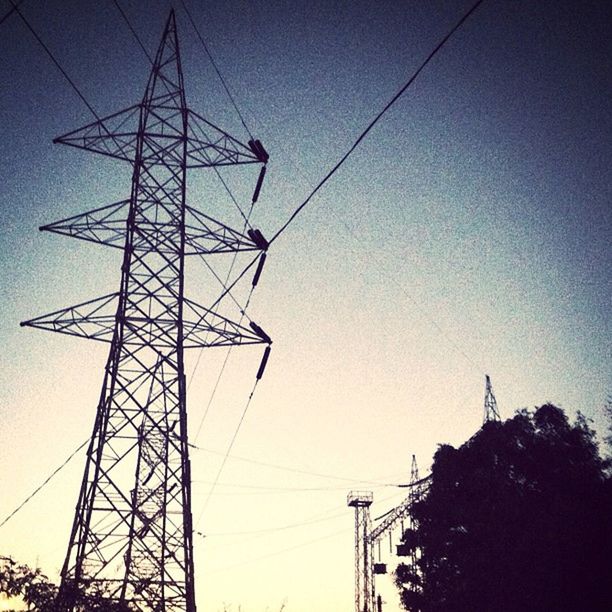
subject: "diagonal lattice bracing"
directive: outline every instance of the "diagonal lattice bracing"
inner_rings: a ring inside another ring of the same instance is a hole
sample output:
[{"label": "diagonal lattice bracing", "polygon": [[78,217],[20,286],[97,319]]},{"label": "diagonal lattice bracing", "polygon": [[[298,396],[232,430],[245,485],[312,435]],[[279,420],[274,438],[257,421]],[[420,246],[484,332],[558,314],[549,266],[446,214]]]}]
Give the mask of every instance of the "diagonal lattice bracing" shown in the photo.
[{"label": "diagonal lattice bracing", "polygon": [[[125,161],[134,162],[137,154],[137,145],[139,134],[138,120],[143,107],[140,103],[56,138],[53,142],[64,144]],[[257,163],[261,161],[251,149],[193,111],[187,109],[187,142],[185,162],[187,168],[199,168],[240,164]],[[182,163],[183,136],[176,126],[177,118],[183,118],[175,109],[159,108],[165,112],[151,115],[151,131],[143,137],[148,147],[143,160],[153,165],[161,165],[181,167]]]},{"label": "diagonal lattice bracing", "polygon": [[270,338],[254,323],[248,328],[217,313],[220,299],[208,309],[184,297],[185,256],[266,250],[267,243],[255,233],[246,236],[185,204],[187,168],[230,164],[265,163],[267,155],[260,144],[246,146],[187,109],[175,19],[171,12],[153,65],[142,102],[55,140],[132,163],[133,170],[130,198],[44,226],[44,230],[123,249],[119,292],[26,321],[23,325],[109,342],[110,349],[68,547],[56,609],[60,611],[74,610],[80,595],[104,591],[118,603],[127,603],[139,611],[195,612],[190,473],[183,349],[187,348],[270,343]]},{"label": "diagonal lattice bracing", "polygon": [[[40,231],[47,231],[117,248],[124,249],[127,232],[127,220],[131,200],[123,200],[118,202],[42,226]],[[238,251],[256,251],[260,249],[251,238],[214,219],[193,207],[185,204],[185,255],[201,255],[217,253],[232,253]],[[148,249],[156,242],[158,250],[172,250],[172,244],[166,245],[168,230],[179,221],[172,210],[159,209],[155,194],[150,194],[142,201],[142,212],[138,230],[142,236],[150,236]],[[154,223],[147,223],[147,216],[151,213],[151,209],[156,209],[157,216]],[[140,248],[137,243],[133,248]]]},{"label": "diagonal lattice bracing", "polygon": [[[20,325],[111,343],[114,339],[116,315],[120,294],[114,293],[23,322]],[[167,348],[172,345],[173,339],[168,335],[176,323],[171,314],[178,305],[178,299],[168,303],[160,299],[162,283],[155,295],[151,296],[151,292],[139,284],[140,291],[132,291],[129,298],[129,304],[132,312],[130,316],[123,319],[124,327],[123,344],[140,346],[143,342],[157,349]],[[252,330],[190,300],[184,298],[183,331],[183,348],[202,348],[248,344],[259,344],[267,340]],[[149,275],[143,275],[144,279],[151,281]],[[171,298],[170,292],[166,297]]]}]

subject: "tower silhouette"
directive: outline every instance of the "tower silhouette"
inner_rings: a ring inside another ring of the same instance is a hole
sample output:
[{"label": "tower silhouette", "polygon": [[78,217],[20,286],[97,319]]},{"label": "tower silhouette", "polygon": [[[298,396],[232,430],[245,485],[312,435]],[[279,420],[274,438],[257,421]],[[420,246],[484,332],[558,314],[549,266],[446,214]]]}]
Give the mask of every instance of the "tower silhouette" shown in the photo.
[{"label": "tower silhouette", "polygon": [[108,342],[110,349],[65,561],[62,569],[58,610],[72,610],[81,595],[103,593],[118,603],[129,603],[138,610],[195,612],[190,470],[183,349],[272,342],[254,322],[248,328],[217,313],[220,298],[208,309],[185,296],[184,269],[186,256],[252,251],[263,260],[267,244],[259,230],[235,231],[186,203],[187,169],[240,164],[263,164],[254,199],[259,193],[268,156],[258,140],[244,145],[187,107],[174,12],[170,12],[141,102],[54,140],[130,163],[133,168],[130,198],[40,228],[124,250],[119,291],[21,324]]},{"label": "tower silhouette", "polygon": [[372,492],[352,491],[347,495],[347,506],[355,508],[355,612],[374,612],[375,608],[374,596],[373,555],[371,541],[371,528],[370,507],[373,500]]},{"label": "tower silhouette", "polygon": [[501,420],[495,396],[493,392],[491,381],[489,375],[485,375],[485,389],[484,410],[483,423],[486,423],[490,421],[499,421]]}]

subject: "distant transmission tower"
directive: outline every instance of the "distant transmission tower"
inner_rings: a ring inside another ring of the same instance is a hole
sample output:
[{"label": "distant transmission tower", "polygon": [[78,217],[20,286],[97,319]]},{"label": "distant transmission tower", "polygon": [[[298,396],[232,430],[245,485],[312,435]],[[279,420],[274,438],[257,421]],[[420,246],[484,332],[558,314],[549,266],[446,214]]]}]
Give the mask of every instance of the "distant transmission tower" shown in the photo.
[{"label": "distant transmission tower", "polygon": [[490,421],[500,421],[501,419],[499,413],[495,396],[493,392],[491,381],[489,376],[485,374],[485,389],[484,412],[484,416],[483,423],[486,423]]},{"label": "distant transmission tower", "polygon": [[370,533],[371,529],[370,507],[373,501],[373,493],[353,491],[347,496],[347,505],[355,508],[355,612],[375,612],[374,580],[373,575],[373,552]]},{"label": "distant transmission tower", "polygon": [[[379,562],[373,564],[372,590],[376,593],[375,575],[387,573],[387,563],[380,563],[380,544],[383,537],[388,533],[390,546],[392,542],[392,533],[396,526],[401,525],[402,538],[407,542],[396,546],[397,557],[409,557],[408,565],[411,569],[412,580],[409,589],[415,592],[420,591],[421,574],[419,566],[420,552],[417,545],[416,536],[417,525],[413,515],[413,505],[419,501],[427,490],[427,479],[420,480],[419,472],[415,455],[412,455],[411,471],[408,495],[399,505],[393,508],[381,517],[381,522],[370,531],[369,537],[371,549],[378,545]],[[375,612],[382,612],[382,599],[377,595]],[[404,521],[407,517],[409,524],[409,529],[405,532]]]},{"label": "distant transmission tower", "polygon": [[424,488],[422,483],[420,483],[419,472],[415,454],[412,459],[410,482],[411,486],[409,491],[408,500],[410,510],[408,514],[409,520],[408,542],[409,562],[411,581],[408,588],[414,592],[420,592],[422,587],[422,574],[419,563],[421,551],[417,544],[416,537],[418,525],[413,515],[413,505],[420,500],[424,493]]},{"label": "distant transmission tower", "polygon": [[[46,230],[123,249],[120,291],[21,324],[108,342],[110,350],[63,571],[57,610],[72,610],[79,594],[106,593],[114,602],[127,603],[142,611],[195,612],[190,473],[183,352],[185,348],[270,343],[270,339],[254,322],[249,329],[216,313],[218,302],[207,309],[184,296],[184,256],[254,251],[261,259],[268,244],[258,230],[249,230],[247,237],[186,204],[187,169],[266,162],[268,157],[258,140],[245,146],[189,109],[186,103],[174,12],[170,12],[142,102],[56,139],[55,141],[129,162],[133,168],[130,198],[47,226]],[[263,166],[253,200],[257,199],[264,170]]]}]

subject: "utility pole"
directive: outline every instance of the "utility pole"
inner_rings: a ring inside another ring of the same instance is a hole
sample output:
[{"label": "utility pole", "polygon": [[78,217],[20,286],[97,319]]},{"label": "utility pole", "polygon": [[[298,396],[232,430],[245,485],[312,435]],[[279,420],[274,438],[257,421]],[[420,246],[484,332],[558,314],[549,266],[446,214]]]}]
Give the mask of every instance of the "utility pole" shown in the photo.
[{"label": "utility pole", "polygon": [[256,200],[268,157],[259,141],[250,141],[247,147],[187,107],[174,11],[169,15],[141,102],[54,140],[58,142],[127,162],[132,166],[131,192],[128,199],[40,228],[124,250],[119,291],[21,324],[111,343],[61,580],[57,610],[73,610],[80,596],[103,594],[116,603],[130,604],[138,611],[195,612],[192,510],[184,361],[184,349],[247,344],[270,344],[270,338],[254,322],[247,328],[217,313],[221,297],[209,308],[199,305],[185,296],[184,278],[185,256],[253,251],[262,261],[267,244],[260,231],[251,229],[245,236],[190,206],[186,200],[187,169],[244,164],[262,164]]},{"label": "utility pole", "polygon": [[375,612],[374,584],[373,579],[373,557],[370,533],[371,529],[370,509],[373,499],[372,492],[353,491],[348,494],[347,506],[355,508],[355,612]]},{"label": "utility pole", "polygon": [[501,419],[499,413],[496,399],[492,387],[491,381],[489,376],[485,374],[485,388],[484,411],[484,416],[483,423],[486,423],[490,421],[500,421]]}]

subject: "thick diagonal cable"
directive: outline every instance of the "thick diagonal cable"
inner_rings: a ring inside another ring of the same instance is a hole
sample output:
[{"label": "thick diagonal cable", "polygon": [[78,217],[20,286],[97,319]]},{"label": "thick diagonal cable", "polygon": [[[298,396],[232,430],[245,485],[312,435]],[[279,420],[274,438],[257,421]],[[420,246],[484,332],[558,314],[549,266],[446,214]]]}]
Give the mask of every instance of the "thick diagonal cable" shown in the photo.
[{"label": "thick diagonal cable", "polygon": [[413,83],[430,62],[444,46],[448,41],[461,27],[485,0],[478,0],[463,16],[457,23],[441,40],[404,85],[375,117],[357,139],[350,148],[325,176],[316,186],[307,197],[297,208],[283,225],[272,237],[269,241],[270,245],[283,233],[315,195],[339,169],[377,123]]},{"label": "thick diagonal cable", "polygon": [[44,42],[25,17],[18,7],[19,3],[15,4],[14,0],[9,0],[14,9],[21,18],[23,22],[45,51],[49,57],[79,97],[96,119],[97,121],[101,121],[99,116],[64,69]]},{"label": "thick diagonal cable", "polygon": [[67,459],[52,472],[29,496],[0,523],[0,528],[2,527],[16,514],[37,494],[68,464],[75,455],[89,443],[89,439],[87,439],[69,455]]},{"label": "thick diagonal cable", "polygon": [[253,136],[226,82],[220,71],[193,18],[184,1],[185,0],[179,0],[196,34],[223,86],[232,104],[238,115],[243,126],[252,140],[255,140]]},{"label": "thick diagonal cable", "polygon": [[211,487],[208,493],[205,501],[195,526],[197,526],[201,520],[219,480],[244,421],[259,381],[257,378],[252,389],[230,442],[223,457],[221,464]]}]

